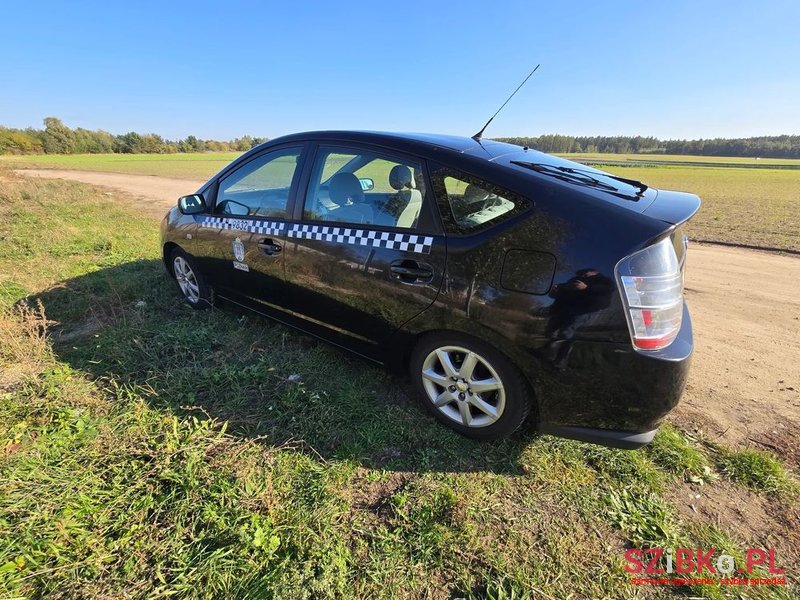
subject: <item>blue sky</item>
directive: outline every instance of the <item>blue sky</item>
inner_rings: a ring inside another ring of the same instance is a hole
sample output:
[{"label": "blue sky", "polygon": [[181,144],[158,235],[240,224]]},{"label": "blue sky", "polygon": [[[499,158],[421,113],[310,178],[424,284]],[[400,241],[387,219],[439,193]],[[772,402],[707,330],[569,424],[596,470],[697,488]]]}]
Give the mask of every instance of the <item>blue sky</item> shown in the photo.
[{"label": "blue sky", "polygon": [[730,1],[486,2],[315,2],[308,0],[272,4],[264,2],[13,2],[3,8],[4,32],[0,39],[0,125],[40,127],[43,116],[59,116],[71,127],[101,128],[116,134],[132,130],[177,138],[192,134],[205,138],[227,139],[245,134],[273,137],[294,131],[341,128],[439,132],[472,135],[537,62],[543,66],[492,124],[486,136],[556,133],[593,135],[642,134],[666,138],[727,137],[800,132],[800,1]]}]

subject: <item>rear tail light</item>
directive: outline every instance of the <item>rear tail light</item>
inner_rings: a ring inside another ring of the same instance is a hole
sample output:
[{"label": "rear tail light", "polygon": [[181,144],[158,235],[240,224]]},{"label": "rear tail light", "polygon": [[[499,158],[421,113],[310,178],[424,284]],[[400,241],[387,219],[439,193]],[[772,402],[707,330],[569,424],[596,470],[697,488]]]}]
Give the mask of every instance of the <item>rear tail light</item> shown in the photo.
[{"label": "rear tail light", "polygon": [[668,346],[676,337],[681,327],[683,308],[683,278],[679,262],[669,238],[664,240],[626,257],[617,264],[616,271],[633,345],[640,350],[657,350]]}]

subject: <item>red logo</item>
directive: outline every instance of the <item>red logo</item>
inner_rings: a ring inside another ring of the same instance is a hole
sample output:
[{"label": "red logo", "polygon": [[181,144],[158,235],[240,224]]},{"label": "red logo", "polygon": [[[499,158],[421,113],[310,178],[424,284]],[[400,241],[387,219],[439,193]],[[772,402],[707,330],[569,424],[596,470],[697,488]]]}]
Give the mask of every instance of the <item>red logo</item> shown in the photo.
[{"label": "red logo", "polygon": [[[637,576],[643,574],[648,577],[633,577],[632,583],[642,585],[720,584],[725,585],[752,585],[775,584],[785,585],[785,569],[777,567],[775,549],[746,548],[745,565],[737,565],[733,556],[723,552],[718,554],[716,548],[707,549],[695,548],[632,548],[625,551],[626,571]],[[762,574],[765,570],[770,577],[760,577],[755,574],[757,568]]]}]

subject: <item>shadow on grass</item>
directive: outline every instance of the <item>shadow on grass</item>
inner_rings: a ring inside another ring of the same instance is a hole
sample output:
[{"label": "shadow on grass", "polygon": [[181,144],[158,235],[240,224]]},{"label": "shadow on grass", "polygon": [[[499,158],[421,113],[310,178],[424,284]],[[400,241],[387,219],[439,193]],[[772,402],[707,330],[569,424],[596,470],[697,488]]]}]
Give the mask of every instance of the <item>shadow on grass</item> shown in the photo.
[{"label": "shadow on grass", "polygon": [[115,389],[123,387],[145,398],[156,408],[229,422],[228,433],[274,447],[292,445],[330,460],[351,461],[365,467],[418,472],[450,472],[483,471],[520,474],[519,458],[526,445],[538,442],[532,426],[528,424],[510,440],[482,444],[463,438],[437,423],[410,397],[407,382],[348,353],[249,312],[227,305],[196,312],[182,302],[177,288],[158,260],[137,260],[78,276],[38,295],[50,320],[54,351],[62,361]]}]

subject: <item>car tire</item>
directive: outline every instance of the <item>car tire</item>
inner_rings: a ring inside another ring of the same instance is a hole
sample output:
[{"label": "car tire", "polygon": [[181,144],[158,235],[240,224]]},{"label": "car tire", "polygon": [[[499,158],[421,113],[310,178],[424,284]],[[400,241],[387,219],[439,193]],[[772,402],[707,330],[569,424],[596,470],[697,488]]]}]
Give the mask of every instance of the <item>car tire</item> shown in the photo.
[{"label": "car tire", "polygon": [[437,420],[465,436],[477,440],[495,440],[509,436],[524,423],[533,405],[532,390],[517,367],[506,357],[490,345],[469,336],[454,333],[426,335],[418,342],[412,353],[410,361],[410,374],[415,393],[421,403]]},{"label": "car tire", "polygon": [[214,292],[198,268],[196,262],[191,255],[179,248],[175,248],[170,255],[170,266],[173,276],[178,284],[186,304],[195,309],[200,310],[208,308],[214,304]]}]

